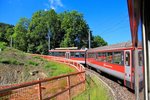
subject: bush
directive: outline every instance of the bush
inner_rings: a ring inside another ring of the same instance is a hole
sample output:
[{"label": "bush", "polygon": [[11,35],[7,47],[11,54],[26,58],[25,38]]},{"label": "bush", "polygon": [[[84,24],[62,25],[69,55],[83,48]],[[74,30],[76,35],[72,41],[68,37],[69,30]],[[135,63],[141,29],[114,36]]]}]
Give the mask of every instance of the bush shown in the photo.
[{"label": "bush", "polygon": [[38,66],[39,64],[39,63],[31,61],[28,61],[28,64],[31,65]]},{"label": "bush", "polygon": [[24,63],[18,62],[18,61],[14,59],[10,59],[2,58],[1,60],[0,58],[0,63],[7,64],[22,65],[24,65]]},{"label": "bush", "polygon": [[0,42],[0,49],[3,50],[5,49],[7,44],[4,42]]},{"label": "bush", "polygon": [[0,59],[0,63],[9,64],[11,64],[11,61],[7,59]]}]

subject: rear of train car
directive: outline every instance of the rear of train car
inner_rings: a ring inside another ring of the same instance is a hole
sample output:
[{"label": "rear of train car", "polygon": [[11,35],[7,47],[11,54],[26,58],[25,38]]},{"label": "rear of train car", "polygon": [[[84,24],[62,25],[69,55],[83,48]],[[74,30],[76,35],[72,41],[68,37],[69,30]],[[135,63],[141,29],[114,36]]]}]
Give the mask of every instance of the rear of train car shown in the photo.
[{"label": "rear of train car", "polygon": [[[124,85],[129,88],[134,89],[134,65],[133,61],[134,57],[134,49],[131,42],[123,42],[125,43],[113,44],[114,45],[100,47],[87,50],[86,57],[87,55],[86,63],[87,65],[92,67],[98,70],[106,73],[120,79],[124,81]],[[140,47],[138,51],[139,56],[139,60],[142,60],[139,63],[139,74],[140,78],[139,81],[141,89],[143,86],[143,69],[142,52]]]}]

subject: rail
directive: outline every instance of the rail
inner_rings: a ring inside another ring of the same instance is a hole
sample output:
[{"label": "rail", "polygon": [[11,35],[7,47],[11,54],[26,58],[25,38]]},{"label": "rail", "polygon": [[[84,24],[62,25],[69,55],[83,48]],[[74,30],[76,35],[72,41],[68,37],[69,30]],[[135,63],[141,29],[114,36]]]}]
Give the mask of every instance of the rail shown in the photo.
[{"label": "rail", "polygon": [[48,56],[41,56],[44,58],[49,60],[53,60],[68,64],[68,65],[77,69],[79,71],[74,73],[62,75],[50,78],[40,79],[35,81],[18,84],[16,84],[8,86],[0,86],[0,100],[37,100],[47,100],[55,98],[55,99],[60,100],[71,100],[71,98],[72,98],[85,90],[85,71],[83,66],[77,63],[70,60],[60,59],[62,58],[56,58]]}]

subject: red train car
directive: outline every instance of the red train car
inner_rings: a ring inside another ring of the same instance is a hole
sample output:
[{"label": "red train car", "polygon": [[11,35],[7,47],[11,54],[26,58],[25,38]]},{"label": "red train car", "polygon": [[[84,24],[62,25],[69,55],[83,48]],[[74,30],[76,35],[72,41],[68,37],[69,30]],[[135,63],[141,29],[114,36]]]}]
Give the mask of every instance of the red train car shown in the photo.
[{"label": "red train car", "polygon": [[49,51],[50,55],[53,56],[62,57],[63,58],[70,59],[82,64],[85,64],[85,51],[87,50],[79,50],[75,49],[77,50],[73,50],[70,48],[60,48],[62,49],[58,48],[60,49],[50,50]]},{"label": "red train car", "polygon": [[[125,42],[123,43],[115,44],[113,45],[100,47],[87,50],[86,54],[87,58],[86,59],[86,63],[87,65],[92,67],[98,70],[102,71],[118,78],[124,80],[124,85],[132,89],[134,89],[134,65],[133,61],[134,57],[134,49],[131,42]],[[143,69],[142,52],[140,47],[138,51],[139,59],[139,73],[140,78],[139,80],[141,88],[143,85]]]},{"label": "red train car", "polygon": [[[134,59],[135,49],[132,45],[132,42],[125,42],[123,43],[113,44],[113,45],[94,48],[87,50],[81,50],[61,49],[49,50],[51,56],[55,56],[73,60],[77,62],[82,64],[86,64],[86,65],[94,68],[101,71],[120,79],[124,81],[124,85],[129,88],[134,89],[135,83],[135,64],[133,63]],[[143,47],[139,46],[138,51],[138,60],[139,81],[140,88],[144,87],[143,86],[143,63],[142,48]]]}]

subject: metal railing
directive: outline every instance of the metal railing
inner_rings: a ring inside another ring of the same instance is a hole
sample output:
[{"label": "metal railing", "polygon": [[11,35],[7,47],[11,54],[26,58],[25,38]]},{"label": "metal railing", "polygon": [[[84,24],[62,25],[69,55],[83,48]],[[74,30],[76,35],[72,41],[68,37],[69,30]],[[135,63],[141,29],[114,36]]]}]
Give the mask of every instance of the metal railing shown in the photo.
[{"label": "metal railing", "polygon": [[64,60],[57,58],[55,58],[47,56],[43,56],[45,59],[49,59],[65,63],[72,67],[76,68],[79,71],[74,73],[62,75],[50,78],[40,79],[35,81],[18,84],[16,84],[8,86],[0,86],[0,100],[48,100],[52,99],[61,100],[71,100],[71,98],[72,98],[85,90],[85,71],[83,66],[77,63],[70,60]]}]

